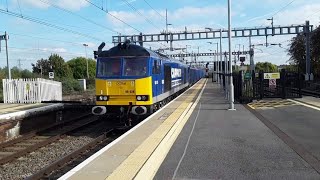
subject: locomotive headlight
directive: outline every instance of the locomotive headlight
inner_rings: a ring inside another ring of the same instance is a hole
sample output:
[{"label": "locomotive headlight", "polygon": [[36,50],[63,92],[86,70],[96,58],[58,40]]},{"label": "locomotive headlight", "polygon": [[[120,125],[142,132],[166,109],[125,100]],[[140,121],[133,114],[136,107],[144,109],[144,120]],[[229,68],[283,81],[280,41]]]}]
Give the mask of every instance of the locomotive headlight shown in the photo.
[{"label": "locomotive headlight", "polygon": [[100,95],[102,96],[97,96],[97,101],[108,101],[109,97],[108,96],[104,96]]},{"label": "locomotive headlight", "polygon": [[146,95],[139,95],[137,96],[136,97],[137,101],[147,101],[148,100],[148,96]]}]

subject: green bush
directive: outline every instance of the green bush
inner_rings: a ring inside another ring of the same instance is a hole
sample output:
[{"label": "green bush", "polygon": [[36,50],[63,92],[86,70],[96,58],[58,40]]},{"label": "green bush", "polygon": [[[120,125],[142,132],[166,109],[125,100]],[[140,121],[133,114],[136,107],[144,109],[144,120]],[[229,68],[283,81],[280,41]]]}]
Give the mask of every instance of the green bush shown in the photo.
[{"label": "green bush", "polygon": [[95,88],[95,78],[92,78],[88,79],[86,83],[88,91],[89,90],[94,90]]},{"label": "green bush", "polygon": [[1,84],[0,93],[0,101],[3,101],[3,91],[2,86]]},{"label": "green bush", "polygon": [[79,81],[74,79],[64,79],[60,82],[62,82],[62,88],[63,94],[70,94],[76,91],[80,92],[84,91],[81,88]]}]

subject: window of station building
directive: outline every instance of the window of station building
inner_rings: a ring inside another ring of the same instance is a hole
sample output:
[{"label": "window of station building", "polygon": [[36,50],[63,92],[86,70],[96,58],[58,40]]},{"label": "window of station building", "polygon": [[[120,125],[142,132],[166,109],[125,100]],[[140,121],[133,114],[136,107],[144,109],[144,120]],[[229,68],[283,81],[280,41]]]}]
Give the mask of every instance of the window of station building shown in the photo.
[{"label": "window of station building", "polygon": [[117,58],[118,59],[112,58],[113,59],[101,58],[103,59],[99,59],[97,63],[98,70],[97,71],[97,77],[105,77],[116,76],[120,76],[121,74],[121,60]]},{"label": "window of station building", "polygon": [[148,73],[147,63],[147,59],[143,58],[126,58],[123,60],[124,70],[124,76],[146,76]]},{"label": "window of station building", "polygon": [[161,69],[161,61],[159,60],[154,60],[153,64],[153,68],[152,73],[155,74],[160,74],[161,70],[160,67]]}]

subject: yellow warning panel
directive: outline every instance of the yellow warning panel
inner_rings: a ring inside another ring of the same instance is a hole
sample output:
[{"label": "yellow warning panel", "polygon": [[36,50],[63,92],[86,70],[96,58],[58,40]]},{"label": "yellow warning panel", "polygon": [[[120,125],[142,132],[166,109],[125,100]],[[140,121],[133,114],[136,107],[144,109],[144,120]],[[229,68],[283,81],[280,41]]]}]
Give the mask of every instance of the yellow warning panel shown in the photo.
[{"label": "yellow warning panel", "polygon": [[264,73],[264,79],[280,79],[280,73]]},{"label": "yellow warning panel", "polygon": [[278,107],[289,106],[298,105],[297,103],[287,100],[260,100],[262,101],[253,102],[248,104],[249,107],[253,109],[261,109],[274,108]]}]

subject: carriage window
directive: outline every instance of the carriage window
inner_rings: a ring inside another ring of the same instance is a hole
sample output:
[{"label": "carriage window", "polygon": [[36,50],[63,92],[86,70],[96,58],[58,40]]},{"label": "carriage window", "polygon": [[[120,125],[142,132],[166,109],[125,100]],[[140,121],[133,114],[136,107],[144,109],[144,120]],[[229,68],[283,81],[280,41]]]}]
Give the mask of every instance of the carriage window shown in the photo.
[{"label": "carriage window", "polygon": [[97,73],[97,77],[115,76],[120,76],[121,64],[121,60],[119,59],[110,59],[102,58],[104,59],[99,59],[97,65],[98,69]]},{"label": "carriage window", "polygon": [[123,60],[124,68],[124,76],[146,76],[148,72],[147,69],[147,59],[138,58],[140,59],[132,58],[127,58]]}]

